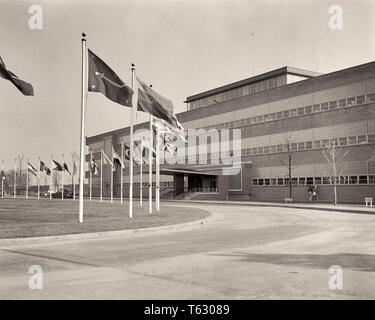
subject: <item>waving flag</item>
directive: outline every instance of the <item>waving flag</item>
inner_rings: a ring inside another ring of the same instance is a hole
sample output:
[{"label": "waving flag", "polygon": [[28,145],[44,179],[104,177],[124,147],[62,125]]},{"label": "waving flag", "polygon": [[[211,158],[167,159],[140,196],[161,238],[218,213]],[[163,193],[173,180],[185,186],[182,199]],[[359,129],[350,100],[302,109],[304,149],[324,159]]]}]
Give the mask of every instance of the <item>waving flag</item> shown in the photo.
[{"label": "waving flag", "polygon": [[54,170],[57,171],[62,171],[64,170],[62,165],[58,162],[54,160],[51,160],[54,162],[55,166],[56,167],[52,169]]},{"label": "waving flag", "polygon": [[34,175],[35,177],[37,174],[38,170],[36,169],[28,162],[28,171]]},{"label": "waving flag", "polygon": [[49,167],[45,166],[45,172],[49,177],[51,175],[51,171]]},{"label": "waving flag", "polygon": [[66,163],[64,161],[63,166],[64,171],[67,171],[71,176],[71,174],[68,167]]},{"label": "waving flag", "polygon": [[132,103],[133,90],[122,81],[112,69],[90,50],[88,50],[88,91],[95,92],[99,92],[106,96],[110,100],[124,106],[131,107]]},{"label": "waving flag", "polygon": [[46,167],[44,162],[42,161],[40,161],[40,167],[39,171],[43,172],[44,171],[46,170]]},{"label": "waving flag", "polygon": [[130,147],[125,144],[123,144],[124,150],[124,159],[129,161],[130,159]]},{"label": "waving flag", "polygon": [[96,163],[92,154],[91,153],[90,169],[92,173],[92,174],[97,175],[98,173],[98,167]]},{"label": "waving flag", "polygon": [[115,170],[114,165],[112,162],[103,150],[101,151],[103,155],[103,164],[109,164],[111,166],[113,171]]},{"label": "waving flag", "polygon": [[112,145],[113,159],[113,161],[114,165],[115,165],[119,167],[125,168],[124,162],[123,162],[121,158],[114,149]]},{"label": "waving flag", "polygon": [[1,77],[11,82],[17,87],[19,91],[21,91],[23,95],[29,96],[33,96],[34,95],[34,91],[32,85],[18,78],[15,74],[8,70],[7,70],[5,65],[1,57],[0,58],[0,77]]}]

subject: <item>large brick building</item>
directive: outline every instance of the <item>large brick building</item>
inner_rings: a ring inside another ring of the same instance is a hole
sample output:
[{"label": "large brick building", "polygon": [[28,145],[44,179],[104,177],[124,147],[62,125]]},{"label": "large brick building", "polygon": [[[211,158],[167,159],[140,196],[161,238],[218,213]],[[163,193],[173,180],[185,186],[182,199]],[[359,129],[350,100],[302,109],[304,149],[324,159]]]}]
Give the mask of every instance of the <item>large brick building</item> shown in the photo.
[{"label": "large brick building", "polygon": [[[342,202],[363,202],[364,197],[375,196],[375,61],[328,74],[323,74],[294,68],[286,67],[194,95],[186,99],[187,111],[177,114],[178,119],[186,129],[232,129],[236,128],[241,130],[241,171],[236,174],[228,174],[228,165],[213,163],[209,153],[207,164],[162,164],[161,169],[161,182],[160,191],[162,197],[187,197],[197,199],[282,200],[289,195],[289,183],[293,184],[293,199],[303,201],[308,199],[308,185],[313,184],[318,186],[319,201],[333,201],[333,189],[329,178],[332,174],[331,167],[323,156],[322,148],[330,143],[336,143],[346,153],[338,191],[338,199]],[[96,160],[100,162],[100,149],[110,155],[112,144],[117,150],[122,140],[129,144],[129,127],[87,138],[87,143]],[[110,191],[110,168],[104,167],[103,175],[104,179],[103,191],[106,196]],[[134,192],[136,198],[139,193],[139,167],[135,167]],[[120,171],[116,170],[114,180],[114,195],[119,196]],[[124,194],[127,195],[129,185],[128,170],[124,170]],[[292,159],[292,180],[289,182],[289,171],[286,164],[289,152]],[[99,191],[99,177],[93,177],[93,194],[97,195]],[[143,178],[144,197],[148,196],[147,178]],[[148,123],[135,125],[135,129],[148,128]],[[285,141],[289,142],[290,152],[286,151]],[[144,166],[146,174],[148,166]]]}]

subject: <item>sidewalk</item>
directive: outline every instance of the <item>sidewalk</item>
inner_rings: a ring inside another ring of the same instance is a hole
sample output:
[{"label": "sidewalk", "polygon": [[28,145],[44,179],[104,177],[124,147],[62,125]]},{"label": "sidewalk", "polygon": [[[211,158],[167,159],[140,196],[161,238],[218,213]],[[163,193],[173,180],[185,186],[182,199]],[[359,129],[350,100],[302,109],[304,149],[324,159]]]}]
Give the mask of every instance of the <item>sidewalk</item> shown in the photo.
[{"label": "sidewalk", "polygon": [[276,202],[267,202],[245,201],[226,201],[204,200],[163,200],[162,201],[186,203],[209,204],[235,205],[250,206],[282,207],[315,210],[320,210],[342,212],[352,213],[367,214],[375,214],[375,206],[371,207],[366,207],[365,205],[355,204],[339,204],[335,207],[333,204],[323,203],[288,203],[288,204]]}]

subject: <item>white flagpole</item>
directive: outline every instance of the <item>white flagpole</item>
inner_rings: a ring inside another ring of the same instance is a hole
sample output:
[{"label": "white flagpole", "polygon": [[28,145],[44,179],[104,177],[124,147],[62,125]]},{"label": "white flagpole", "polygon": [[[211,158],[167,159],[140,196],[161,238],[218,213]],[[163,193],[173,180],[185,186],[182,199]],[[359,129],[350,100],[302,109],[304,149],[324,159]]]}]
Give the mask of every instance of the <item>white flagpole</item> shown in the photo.
[{"label": "white flagpole", "polygon": [[114,167],[114,161],[113,163],[114,157],[114,150],[112,145],[112,156],[111,161],[112,159],[111,170],[111,203],[113,203],[113,183]]},{"label": "white flagpole", "polygon": [[74,169],[75,168],[76,168],[75,163],[75,159],[76,155],[75,157],[76,154],[74,150],[73,161],[73,170],[72,175],[73,191],[73,200],[77,200],[75,198],[75,173],[76,173]]},{"label": "white flagpole", "polygon": [[49,197],[50,195],[50,201],[52,198],[52,182],[53,170],[52,166],[53,168],[52,154],[51,157],[51,161],[50,172],[51,170],[50,175],[50,192]]},{"label": "white flagpole", "polygon": [[102,186],[103,174],[102,176],[103,168],[103,150],[101,150],[101,162],[100,177],[100,202],[102,202]]},{"label": "white flagpole", "polygon": [[[157,211],[160,211],[160,156],[159,151],[160,147],[159,142],[160,144],[160,137],[159,130],[157,127],[156,132],[156,165],[155,163],[156,171],[156,207]],[[163,123],[164,125],[164,121],[163,119]]]},{"label": "white flagpole", "polygon": [[38,174],[37,180],[38,178],[38,199],[40,199],[40,156],[38,157],[39,161],[39,165],[38,163],[39,167]]},{"label": "white flagpole", "polygon": [[64,197],[64,182],[65,170],[64,166],[65,162],[64,158],[64,154],[62,155],[63,161],[63,169],[61,174],[62,180],[62,193],[61,198],[63,201]]},{"label": "white flagpole", "polygon": [[27,163],[26,178],[26,193],[25,198],[28,199],[28,188],[29,180],[28,182],[29,178],[29,172],[28,168],[29,166],[28,157],[27,159]]},{"label": "white flagpole", "polygon": [[[129,218],[133,218],[133,154],[134,150],[133,131],[133,119],[134,107],[132,102],[132,106],[130,108],[130,160],[130,170],[129,174],[130,178],[129,193]],[[132,69],[131,67],[132,75],[132,80],[131,78],[132,85],[132,89],[134,92],[134,80],[135,70],[135,66],[132,62]]]},{"label": "white flagpole", "polygon": [[[2,198],[4,198],[4,177],[2,174],[1,178],[2,188],[1,195],[2,193]],[[4,169],[4,160],[2,160],[2,173]]]},{"label": "white flagpole", "polygon": [[81,80],[82,78],[81,87],[81,122],[80,145],[80,163],[79,186],[79,222],[82,223],[83,221],[83,203],[84,181],[84,172],[85,150],[85,115],[87,92],[87,83],[86,85],[87,77],[87,58],[86,60],[87,54],[86,41],[85,36],[86,36],[83,32],[81,41],[82,47],[82,67]]},{"label": "white flagpole", "polygon": [[92,151],[90,151],[90,164],[89,168],[90,172],[89,175],[90,173],[90,191],[89,189],[90,195],[90,202],[92,199]]},{"label": "white flagpole", "polygon": [[[122,205],[123,203],[123,167],[121,164],[120,175],[121,173],[120,180],[121,185],[120,188],[120,200]],[[124,154],[123,141],[121,141],[121,159],[123,163],[124,161]]]},{"label": "white flagpole", "polygon": [[151,215],[152,211],[152,154],[153,136],[153,132],[152,125],[153,121],[153,117],[150,113],[150,126],[149,131],[150,129],[149,136],[149,144],[148,148],[149,152],[149,212]]},{"label": "white flagpole", "polygon": [[143,136],[141,139],[141,148],[140,165],[140,205],[142,208],[143,204]]},{"label": "white flagpole", "polygon": [[17,170],[17,162],[16,164],[17,159],[15,157],[15,163],[14,178],[14,198],[16,198],[16,186]]}]

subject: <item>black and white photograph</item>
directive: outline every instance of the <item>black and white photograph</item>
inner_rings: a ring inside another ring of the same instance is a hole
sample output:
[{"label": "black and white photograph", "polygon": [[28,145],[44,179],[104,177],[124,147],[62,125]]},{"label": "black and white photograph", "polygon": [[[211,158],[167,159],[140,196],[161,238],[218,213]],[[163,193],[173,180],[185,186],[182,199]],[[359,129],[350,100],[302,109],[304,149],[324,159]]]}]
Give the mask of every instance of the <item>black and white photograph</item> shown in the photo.
[{"label": "black and white photograph", "polygon": [[263,300],[374,300],[375,293],[375,0],[13,0],[0,0],[0,300],[97,300],[148,301],[137,310],[137,319],[202,317],[237,319],[233,302]]}]

